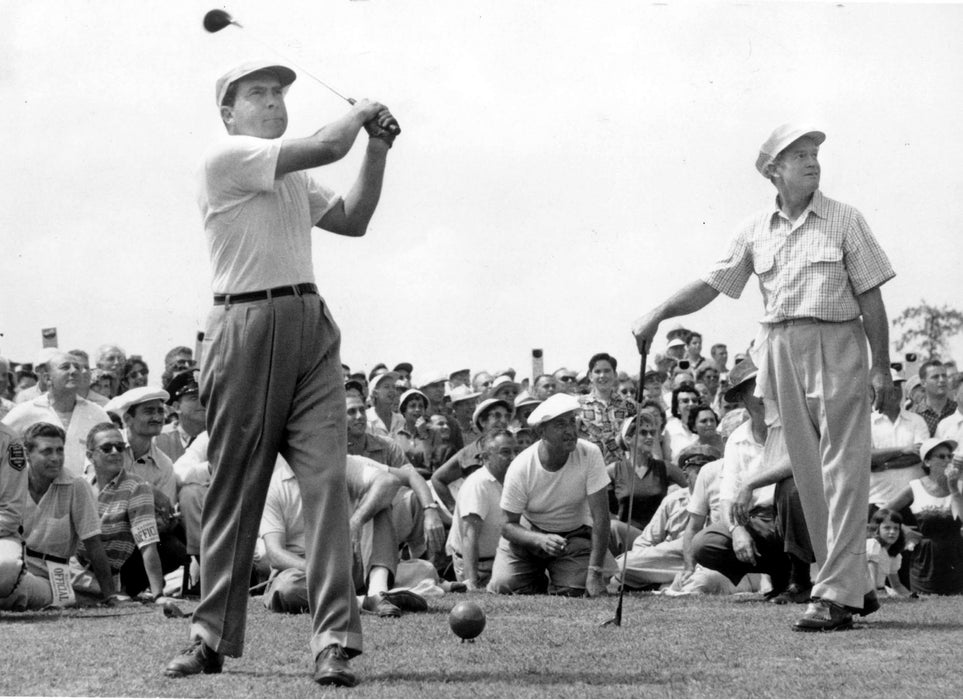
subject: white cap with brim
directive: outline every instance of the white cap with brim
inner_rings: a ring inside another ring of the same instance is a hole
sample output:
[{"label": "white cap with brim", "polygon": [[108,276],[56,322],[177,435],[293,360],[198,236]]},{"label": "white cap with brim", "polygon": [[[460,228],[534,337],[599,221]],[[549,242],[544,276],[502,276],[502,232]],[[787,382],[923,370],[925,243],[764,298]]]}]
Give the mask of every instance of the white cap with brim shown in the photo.
[{"label": "white cap with brim", "polygon": [[447,375],[439,371],[432,370],[425,373],[419,379],[418,388],[422,388],[440,383],[445,383],[449,380]]},{"label": "white cap with brim", "polygon": [[551,396],[542,402],[530,415],[527,422],[531,426],[537,426],[568,413],[580,410],[581,406],[577,398],[569,394],[558,393]]},{"label": "white cap with brim", "polygon": [[377,375],[370,380],[369,387],[369,396],[373,396],[375,391],[384,381],[389,379],[394,381],[401,377],[400,375],[394,372],[384,372]]},{"label": "white cap with brim", "polygon": [[401,396],[399,402],[399,412],[403,413],[409,400],[416,397],[420,397],[422,400],[425,408],[427,408],[430,403],[427,396],[422,392],[417,389],[407,389]]},{"label": "white cap with brim", "polygon": [[481,418],[497,405],[503,406],[511,416],[514,411],[512,405],[508,402],[502,399],[494,398],[489,398],[479,403],[473,412],[472,423],[479,431],[485,430],[480,423]]},{"label": "white cap with brim", "polygon": [[166,404],[169,399],[170,394],[166,391],[157,387],[146,386],[132,389],[110,400],[103,408],[107,411],[122,415],[127,412],[134,406],[154,400],[159,400]]},{"label": "white cap with brim", "polygon": [[767,178],[766,167],[776,159],[781,152],[798,139],[804,136],[811,136],[818,146],[824,142],[826,138],[825,133],[814,129],[807,125],[788,123],[780,126],[775,129],[760,149],[755,165],[758,172]]},{"label": "white cap with brim", "polygon": [[921,460],[925,461],[933,450],[937,447],[944,444],[948,445],[951,451],[953,451],[957,448],[958,444],[955,440],[936,437],[927,440],[922,443],[920,449],[920,456]]},{"label": "white cap with brim", "polygon": [[219,108],[222,104],[224,97],[232,83],[244,77],[258,72],[267,71],[273,72],[279,80],[282,87],[287,87],[296,80],[297,74],[291,69],[270,60],[259,60],[243,63],[233,68],[219,78],[216,83],[216,103]]},{"label": "white cap with brim", "polygon": [[450,392],[450,397],[453,404],[475,399],[481,396],[481,393],[472,391],[469,387],[462,385],[454,387]]}]

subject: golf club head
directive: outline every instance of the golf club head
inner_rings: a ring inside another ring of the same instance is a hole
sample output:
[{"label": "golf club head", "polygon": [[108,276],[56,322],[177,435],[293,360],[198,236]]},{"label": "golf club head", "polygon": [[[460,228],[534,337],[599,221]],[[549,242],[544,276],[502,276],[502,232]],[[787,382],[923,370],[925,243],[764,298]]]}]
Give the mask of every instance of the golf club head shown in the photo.
[{"label": "golf club head", "polygon": [[223,10],[219,9],[213,9],[206,13],[203,20],[203,25],[206,31],[211,33],[215,33],[223,29],[231,24],[236,24],[230,14]]},{"label": "golf club head", "polygon": [[599,627],[621,627],[621,615],[615,615],[617,616],[602,623]]}]

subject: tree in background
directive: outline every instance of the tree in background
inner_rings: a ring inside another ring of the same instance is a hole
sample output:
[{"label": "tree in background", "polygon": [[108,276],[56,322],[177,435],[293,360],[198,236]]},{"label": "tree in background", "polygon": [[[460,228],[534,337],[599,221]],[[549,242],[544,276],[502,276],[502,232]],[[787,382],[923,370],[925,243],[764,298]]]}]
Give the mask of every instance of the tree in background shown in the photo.
[{"label": "tree in background", "polygon": [[902,333],[896,341],[897,352],[906,349],[918,351],[924,358],[947,356],[950,339],[963,329],[963,313],[946,305],[939,307],[928,304],[922,299],[918,306],[908,307],[892,320],[893,329]]}]

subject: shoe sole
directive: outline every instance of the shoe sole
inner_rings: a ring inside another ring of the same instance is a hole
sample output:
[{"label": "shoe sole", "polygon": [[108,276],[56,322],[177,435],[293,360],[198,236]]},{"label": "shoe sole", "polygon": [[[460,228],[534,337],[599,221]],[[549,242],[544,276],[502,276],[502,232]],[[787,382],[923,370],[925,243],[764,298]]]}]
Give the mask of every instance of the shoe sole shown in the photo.
[{"label": "shoe sole", "polygon": [[347,674],[334,672],[317,677],[313,680],[320,685],[329,685],[343,687],[353,687],[357,685],[357,678],[351,674]]},{"label": "shoe sole", "polygon": [[203,669],[195,673],[184,673],[184,672],[165,669],[164,673],[165,677],[172,678],[184,678],[196,675],[218,674],[222,672],[222,669]]},{"label": "shoe sole", "polygon": [[854,627],[852,620],[848,622],[829,626],[810,626],[794,624],[792,629],[795,631],[810,633],[843,631],[852,630]]},{"label": "shoe sole", "polygon": [[408,590],[398,590],[396,591],[390,591],[383,594],[385,599],[402,610],[408,612],[424,612],[428,610],[428,605],[424,598]]}]

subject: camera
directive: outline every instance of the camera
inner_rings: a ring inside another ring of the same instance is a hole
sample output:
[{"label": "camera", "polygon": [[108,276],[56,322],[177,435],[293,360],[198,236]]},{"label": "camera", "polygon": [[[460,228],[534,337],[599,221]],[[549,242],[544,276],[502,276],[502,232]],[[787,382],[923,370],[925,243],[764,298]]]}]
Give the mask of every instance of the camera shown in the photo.
[{"label": "camera", "polygon": [[678,369],[682,370],[686,370],[690,369],[690,361],[684,359],[678,361],[677,365]]},{"label": "camera", "polygon": [[906,353],[905,358],[906,362],[911,363],[916,362],[917,358],[918,357],[916,353]]},{"label": "camera", "polygon": [[539,359],[543,357],[543,350],[540,348],[536,348],[532,350],[532,357],[536,359]]},{"label": "camera", "polygon": [[899,362],[892,362],[890,365],[892,369],[898,372],[902,371],[903,367],[903,363]]}]

